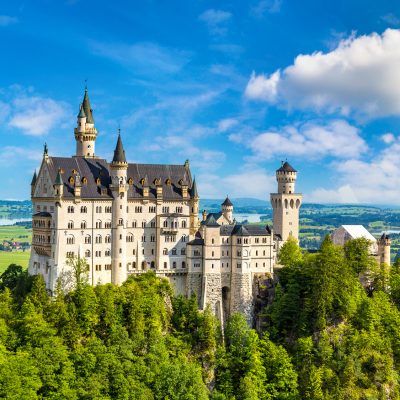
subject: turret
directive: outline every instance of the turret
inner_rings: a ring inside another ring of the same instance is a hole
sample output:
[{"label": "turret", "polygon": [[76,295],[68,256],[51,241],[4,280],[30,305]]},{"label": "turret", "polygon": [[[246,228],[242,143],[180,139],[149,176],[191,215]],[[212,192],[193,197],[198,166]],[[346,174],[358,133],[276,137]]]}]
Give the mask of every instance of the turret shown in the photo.
[{"label": "turret", "polygon": [[287,161],[282,163],[281,167],[276,172],[276,178],[278,185],[278,189],[277,193],[272,193],[270,197],[273,210],[273,226],[275,233],[281,237],[282,241],[285,241],[290,235],[298,240],[299,232],[299,211],[302,200],[302,195],[295,192],[295,184],[297,176],[297,172]]},{"label": "turret", "polygon": [[390,266],[391,262],[391,255],[390,251],[391,247],[391,240],[389,236],[385,233],[384,232],[380,238],[377,242],[378,246],[378,260],[381,264],[385,264]]},{"label": "turret", "polygon": [[192,186],[190,190],[190,223],[190,234],[193,235],[195,234],[199,227],[199,219],[198,215],[199,213],[199,198],[196,181],[194,177],[192,184]]},{"label": "turret", "polygon": [[59,169],[53,186],[54,188],[55,194],[58,199],[60,199],[63,195],[63,182],[61,174],[61,170]]},{"label": "turret", "polygon": [[91,108],[88,92],[87,88],[85,88],[84,98],[80,106],[79,112],[77,118],[77,126],[74,131],[76,142],[76,156],[85,157],[95,157],[95,142],[97,135],[97,131],[94,125],[93,111]]},{"label": "turret", "polygon": [[112,266],[111,277],[112,283],[119,285],[125,281],[127,276],[126,261],[126,233],[125,229],[127,225],[127,198],[129,186],[127,182],[127,171],[128,165],[120,134],[119,134],[112,162],[110,165],[111,183],[110,187],[113,196],[112,217]]},{"label": "turret", "polygon": [[222,213],[227,220],[228,220],[230,224],[233,223],[233,203],[232,203],[227,195],[226,199],[224,201],[221,205],[221,209]]}]

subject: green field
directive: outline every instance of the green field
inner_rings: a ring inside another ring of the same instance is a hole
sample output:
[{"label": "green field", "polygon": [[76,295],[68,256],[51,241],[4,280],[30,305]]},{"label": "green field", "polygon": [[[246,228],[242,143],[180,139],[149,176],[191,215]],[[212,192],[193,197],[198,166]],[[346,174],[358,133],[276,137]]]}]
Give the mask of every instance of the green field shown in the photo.
[{"label": "green field", "polygon": [[[25,251],[0,251],[0,274],[12,263],[20,265],[24,268],[27,268],[29,260],[30,252],[29,250]],[[6,240],[10,240],[20,242],[31,242],[31,230],[21,226],[12,225],[14,226],[0,226],[0,243]]]},{"label": "green field", "polygon": [[10,252],[0,251],[0,274],[11,264],[15,264],[20,265],[24,268],[27,268],[29,260],[30,252],[31,251],[16,251]]}]

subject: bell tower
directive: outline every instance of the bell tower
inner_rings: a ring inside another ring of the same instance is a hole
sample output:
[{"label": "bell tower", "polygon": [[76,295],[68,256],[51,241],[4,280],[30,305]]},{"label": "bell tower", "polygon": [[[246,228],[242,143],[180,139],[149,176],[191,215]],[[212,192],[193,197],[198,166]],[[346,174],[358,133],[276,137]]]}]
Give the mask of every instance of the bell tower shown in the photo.
[{"label": "bell tower", "polygon": [[91,158],[95,157],[95,142],[97,135],[97,131],[94,126],[93,111],[91,107],[87,87],[85,90],[83,101],[80,106],[79,113],[77,117],[77,126],[74,130],[75,137],[76,141],[76,156],[81,157],[86,157]]},{"label": "bell tower", "polygon": [[298,193],[295,193],[295,184],[297,177],[297,172],[287,161],[282,163],[282,165],[276,172],[276,179],[278,183],[278,192],[270,194],[271,203],[273,210],[273,228],[275,233],[280,235],[283,241],[285,241],[291,236],[298,239],[299,235],[299,211],[302,200],[302,195]]}]

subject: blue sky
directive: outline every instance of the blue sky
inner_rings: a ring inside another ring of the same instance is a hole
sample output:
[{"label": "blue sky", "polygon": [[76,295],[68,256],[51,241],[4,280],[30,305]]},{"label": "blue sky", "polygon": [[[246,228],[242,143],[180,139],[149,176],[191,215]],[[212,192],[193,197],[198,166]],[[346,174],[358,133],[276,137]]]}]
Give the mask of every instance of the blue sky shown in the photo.
[{"label": "blue sky", "polygon": [[299,170],[298,189],[304,193],[305,201],[383,204],[400,204],[400,6],[394,1],[304,1],[273,0],[233,1],[79,1],[17,1],[0,3],[0,133],[1,137],[0,164],[3,173],[0,198],[25,199],[29,197],[29,184],[34,169],[40,165],[43,143],[48,142],[50,155],[71,156],[75,150],[73,131],[86,77],[99,136],[95,147],[98,155],[110,159],[120,124],[128,160],[134,162],[163,163],[183,163],[188,157],[198,182],[201,197],[254,197],[266,200],[275,189],[274,172],[282,160],[287,159]]}]

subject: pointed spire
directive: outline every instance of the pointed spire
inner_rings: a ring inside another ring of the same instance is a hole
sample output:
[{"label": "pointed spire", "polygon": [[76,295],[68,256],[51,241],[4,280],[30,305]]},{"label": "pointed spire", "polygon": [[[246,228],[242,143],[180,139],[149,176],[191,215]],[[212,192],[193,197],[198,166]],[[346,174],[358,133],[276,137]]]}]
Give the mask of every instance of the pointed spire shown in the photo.
[{"label": "pointed spire", "polygon": [[85,87],[85,91],[83,100],[82,105],[82,107],[87,119],[86,122],[89,123],[94,124],[93,113],[92,115],[93,110],[91,108],[87,87]]},{"label": "pointed spire", "polygon": [[120,133],[119,133],[116,147],[114,151],[114,156],[112,162],[113,163],[125,163],[126,165],[126,158],[125,153],[122,142]]},{"label": "pointed spire", "polygon": [[61,174],[61,168],[59,168],[58,171],[55,181],[55,185],[63,185],[63,182]]},{"label": "pointed spire", "polygon": [[233,206],[233,205],[228,196],[228,194],[226,198],[224,201],[221,205],[224,206]]},{"label": "pointed spire", "polygon": [[37,174],[35,169],[34,174],[31,182],[31,186],[34,186],[36,182],[37,178]]},{"label": "pointed spire", "polygon": [[78,116],[78,118],[85,118],[86,116],[82,103],[80,106],[80,110]]},{"label": "pointed spire", "polygon": [[46,157],[48,156],[48,147],[46,142],[44,145],[44,147],[43,156]]},{"label": "pointed spire", "polygon": [[143,187],[148,186],[148,180],[147,173],[143,179],[142,185]]},{"label": "pointed spire", "polygon": [[197,186],[196,182],[195,177],[194,177],[191,190],[191,194],[193,198],[197,198],[199,197],[198,195]]}]

